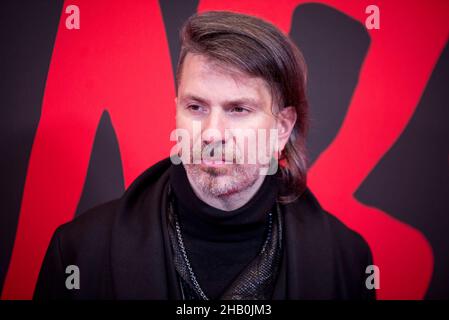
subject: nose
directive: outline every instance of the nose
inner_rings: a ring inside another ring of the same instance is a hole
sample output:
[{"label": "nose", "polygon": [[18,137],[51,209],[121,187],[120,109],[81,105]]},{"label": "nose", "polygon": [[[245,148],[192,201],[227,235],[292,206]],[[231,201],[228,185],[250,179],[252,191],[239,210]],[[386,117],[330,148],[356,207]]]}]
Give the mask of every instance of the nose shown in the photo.
[{"label": "nose", "polygon": [[206,119],[203,121],[202,136],[203,143],[207,144],[216,143],[220,141],[224,143],[225,139],[226,119],[225,115],[217,108],[211,108],[210,112]]}]

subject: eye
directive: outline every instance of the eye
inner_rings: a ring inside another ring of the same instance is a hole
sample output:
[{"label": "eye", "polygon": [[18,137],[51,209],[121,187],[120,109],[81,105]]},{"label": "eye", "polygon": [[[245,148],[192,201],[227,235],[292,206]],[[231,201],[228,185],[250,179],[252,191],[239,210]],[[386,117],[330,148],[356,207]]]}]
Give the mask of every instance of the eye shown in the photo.
[{"label": "eye", "polygon": [[188,108],[191,111],[196,112],[200,112],[204,109],[201,106],[194,104],[187,106],[187,110]]},{"label": "eye", "polygon": [[231,112],[238,113],[245,113],[249,112],[249,110],[243,107],[239,106],[236,106],[232,108],[231,111]]}]

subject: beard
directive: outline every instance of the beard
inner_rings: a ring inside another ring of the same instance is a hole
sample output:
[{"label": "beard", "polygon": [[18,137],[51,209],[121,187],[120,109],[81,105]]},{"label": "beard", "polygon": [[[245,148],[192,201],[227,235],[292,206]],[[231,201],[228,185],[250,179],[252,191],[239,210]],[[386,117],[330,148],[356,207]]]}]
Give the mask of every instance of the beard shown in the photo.
[{"label": "beard", "polygon": [[224,197],[239,193],[250,188],[257,182],[260,177],[261,168],[266,166],[264,165],[245,162],[245,153],[240,151],[240,149],[235,147],[225,152],[225,146],[221,142],[208,144],[202,143],[200,149],[201,159],[206,160],[210,160],[227,161],[223,164],[218,166],[211,165],[202,161],[199,163],[194,161],[194,152],[192,144],[191,146],[190,153],[187,160],[183,164],[190,182],[196,186],[203,193],[213,197]]},{"label": "beard", "polygon": [[259,178],[259,167],[256,165],[234,164],[229,164],[219,167],[213,167],[202,164],[185,164],[184,166],[187,174],[190,179],[203,193],[208,194],[214,197],[224,197],[241,192],[253,186]]}]

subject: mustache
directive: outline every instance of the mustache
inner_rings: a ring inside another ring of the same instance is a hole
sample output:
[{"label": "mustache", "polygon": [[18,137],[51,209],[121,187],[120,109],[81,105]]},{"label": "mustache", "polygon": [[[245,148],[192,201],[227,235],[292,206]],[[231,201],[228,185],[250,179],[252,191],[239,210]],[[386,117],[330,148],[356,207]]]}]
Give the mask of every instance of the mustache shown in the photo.
[{"label": "mustache", "polygon": [[234,145],[227,144],[223,142],[217,142],[213,143],[202,143],[200,148],[193,147],[191,155],[195,155],[195,150],[202,158],[220,160],[220,159],[227,160],[235,160],[239,155],[238,148]]}]

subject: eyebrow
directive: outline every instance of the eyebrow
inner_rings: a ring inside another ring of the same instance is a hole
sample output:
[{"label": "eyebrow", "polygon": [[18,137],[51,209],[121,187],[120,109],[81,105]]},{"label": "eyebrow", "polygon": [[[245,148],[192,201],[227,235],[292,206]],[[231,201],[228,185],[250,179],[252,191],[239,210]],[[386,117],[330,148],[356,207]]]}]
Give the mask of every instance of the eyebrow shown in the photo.
[{"label": "eyebrow", "polygon": [[[232,100],[228,100],[224,101],[223,106],[247,105],[255,107],[260,108],[260,104],[257,99],[243,97],[241,98],[234,99]],[[182,102],[189,101],[193,101],[204,104],[209,105],[210,105],[210,101],[206,99],[190,94],[188,94],[183,96],[181,100]]]},{"label": "eyebrow", "polygon": [[195,101],[204,104],[210,104],[208,100],[202,98],[191,94],[186,94],[188,95],[184,95],[181,99],[182,102],[189,101]]}]

